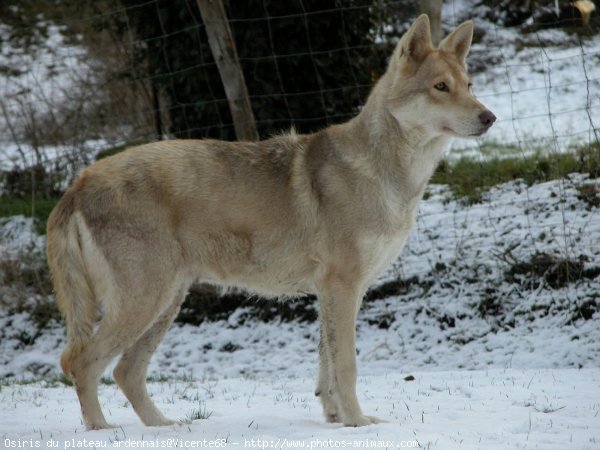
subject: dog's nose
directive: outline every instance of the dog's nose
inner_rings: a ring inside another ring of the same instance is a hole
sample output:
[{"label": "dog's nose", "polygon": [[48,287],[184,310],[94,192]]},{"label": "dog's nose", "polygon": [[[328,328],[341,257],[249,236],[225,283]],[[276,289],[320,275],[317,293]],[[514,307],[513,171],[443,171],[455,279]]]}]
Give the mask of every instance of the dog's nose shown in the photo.
[{"label": "dog's nose", "polygon": [[496,120],[496,116],[490,111],[486,110],[479,114],[479,118],[482,124],[486,126],[486,127],[490,127]]}]

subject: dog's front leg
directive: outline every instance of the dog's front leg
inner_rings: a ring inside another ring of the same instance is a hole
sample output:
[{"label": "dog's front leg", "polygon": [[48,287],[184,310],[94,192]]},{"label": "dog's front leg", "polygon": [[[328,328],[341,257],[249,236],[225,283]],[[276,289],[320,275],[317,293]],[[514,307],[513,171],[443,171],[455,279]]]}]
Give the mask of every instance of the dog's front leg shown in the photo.
[{"label": "dog's front leg", "polygon": [[347,277],[336,275],[328,275],[319,287],[321,339],[320,346],[320,368],[319,381],[317,389],[322,401],[327,422],[340,421],[347,426],[362,426],[380,422],[376,418],[365,416],[362,412],[356,394],[357,369],[355,351],[355,324],[357,307],[363,293],[353,284],[357,281]]},{"label": "dog's front leg", "polygon": [[323,314],[320,315],[320,331],[319,354],[319,371],[317,387],[314,394],[319,397],[321,401],[326,421],[332,423],[340,422],[337,405],[333,398],[332,392],[331,375],[331,368],[329,350],[327,346],[327,341],[325,335],[325,327],[323,323]]}]

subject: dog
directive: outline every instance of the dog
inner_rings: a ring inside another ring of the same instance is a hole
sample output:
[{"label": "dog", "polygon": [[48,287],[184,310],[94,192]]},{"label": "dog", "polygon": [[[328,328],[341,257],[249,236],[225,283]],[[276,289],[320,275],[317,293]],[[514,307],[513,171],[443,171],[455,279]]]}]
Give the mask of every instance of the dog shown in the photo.
[{"label": "dog", "polygon": [[176,316],[190,285],[197,282],[240,287],[257,294],[282,298],[311,294],[318,295],[320,332],[318,381],[315,394],[320,397],[326,421],[361,427],[381,421],[362,412],[356,393],[355,320],[367,287],[399,256],[415,220],[417,207],[430,178],[453,137],[481,136],[493,125],[496,116],[472,96],[465,63],[473,35],[472,21],[463,22],[434,49],[432,45],[428,17],[419,16],[396,46],[384,75],[378,80],[359,114],[348,122],[305,135],[292,132],[257,142],[228,142],[213,140],[170,140],[139,146],[102,160],[83,170],[56,206],[49,219],[47,252],[59,308],[66,321],[67,345],[61,357],[62,370],[74,380],[85,425],[90,429],[110,428],[101,410],[97,390],[100,376],[112,359],[122,355],[112,375],[142,421],[149,426],[174,424],[156,408],[145,389],[148,362]]}]

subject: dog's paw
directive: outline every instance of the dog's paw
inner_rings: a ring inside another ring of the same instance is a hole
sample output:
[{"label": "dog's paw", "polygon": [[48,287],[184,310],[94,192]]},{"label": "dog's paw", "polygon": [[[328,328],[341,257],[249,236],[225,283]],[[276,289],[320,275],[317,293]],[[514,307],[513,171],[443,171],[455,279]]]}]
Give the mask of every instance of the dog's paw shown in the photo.
[{"label": "dog's paw", "polygon": [[341,421],[339,417],[336,413],[331,413],[333,414],[326,414],[325,418],[327,423],[340,423]]},{"label": "dog's paw", "polygon": [[181,420],[173,420],[166,417],[162,415],[150,418],[145,418],[147,419],[143,421],[146,426],[160,427],[165,426],[173,426],[182,425],[185,423],[191,423],[191,421]]},{"label": "dog's paw", "polygon": [[165,419],[154,425],[155,426],[176,426],[183,425],[184,422],[180,420],[173,420],[166,418]]},{"label": "dog's paw", "polygon": [[343,423],[345,426],[356,427],[360,427],[380,423],[384,421],[372,416],[368,416],[360,415],[358,416],[344,419]]},{"label": "dog's paw", "polygon": [[370,419],[372,424],[386,423],[388,422],[384,420],[376,417],[374,416],[365,416],[369,419]]},{"label": "dog's paw", "polygon": [[99,422],[86,425],[86,429],[89,431],[100,430],[108,429],[117,428],[117,425],[106,423],[108,422],[102,421],[104,422]]}]

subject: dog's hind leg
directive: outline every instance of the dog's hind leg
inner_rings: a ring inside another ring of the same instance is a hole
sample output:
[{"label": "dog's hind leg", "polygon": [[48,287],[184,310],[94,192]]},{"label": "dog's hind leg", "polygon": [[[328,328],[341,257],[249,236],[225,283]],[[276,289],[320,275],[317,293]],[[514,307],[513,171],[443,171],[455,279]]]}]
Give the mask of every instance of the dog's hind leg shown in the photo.
[{"label": "dog's hind leg", "polygon": [[157,320],[123,355],[113,372],[115,380],[126,396],[143,423],[148,426],[159,426],[178,423],[167,418],[162,414],[148,395],[146,384],[146,373],[152,355],[162,340],[177,315],[187,290],[183,288],[177,295],[173,303]]},{"label": "dog's hind leg", "polygon": [[[83,419],[87,428],[94,430],[114,427],[107,423],[101,409],[98,397],[98,386],[101,375],[112,359],[121,351],[120,344],[120,338],[112,337],[110,331],[100,325],[98,332],[78,353],[73,355],[70,361],[70,373],[75,385],[81,408]],[[100,346],[105,347],[107,351],[100,353],[95,350]]]},{"label": "dog's hind leg", "polygon": [[69,362],[70,366],[70,372],[75,384],[82,411],[84,422],[88,429],[100,429],[114,427],[107,423],[101,409],[98,397],[98,386],[101,375],[112,359],[124,351],[143,331],[139,326],[124,328],[112,320],[103,319],[96,332],[80,351],[72,355]]},{"label": "dog's hind leg", "polygon": [[[157,286],[150,286],[150,288],[139,292],[136,296],[130,297],[126,303],[121,300],[125,297],[124,292],[131,292],[131,289],[115,289],[111,294],[113,307],[101,320],[97,330],[79,351],[71,355],[69,361],[70,372],[75,382],[85,424],[90,429],[110,428],[101,410],[98,398],[98,386],[101,375],[112,359],[133,346],[152,326],[166,309],[160,306],[165,304],[156,293],[159,289],[151,290]],[[155,301],[151,301],[152,295],[154,291]],[[176,315],[174,310],[171,315]]]}]

